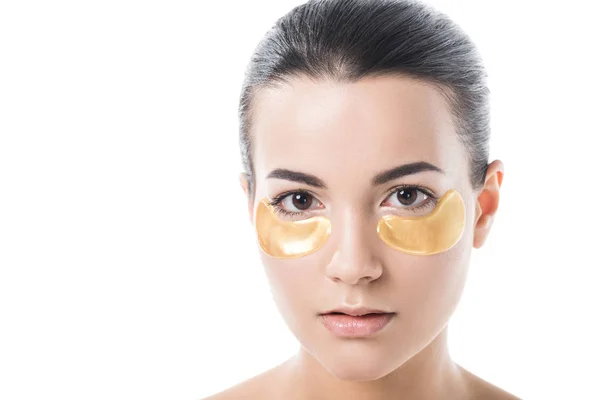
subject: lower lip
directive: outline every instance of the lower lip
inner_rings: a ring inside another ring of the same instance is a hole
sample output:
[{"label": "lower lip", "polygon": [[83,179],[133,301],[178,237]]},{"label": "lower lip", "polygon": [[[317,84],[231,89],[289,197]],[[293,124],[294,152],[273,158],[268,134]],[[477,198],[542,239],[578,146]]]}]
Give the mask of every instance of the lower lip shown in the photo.
[{"label": "lower lip", "polygon": [[375,314],[369,314],[361,316],[352,316],[344,314],[321,314],[321,319],[326,328],[336,335],[343,337],[364,337],[372,335],[383,329],[392,319],[395,313],[377,313]]}]

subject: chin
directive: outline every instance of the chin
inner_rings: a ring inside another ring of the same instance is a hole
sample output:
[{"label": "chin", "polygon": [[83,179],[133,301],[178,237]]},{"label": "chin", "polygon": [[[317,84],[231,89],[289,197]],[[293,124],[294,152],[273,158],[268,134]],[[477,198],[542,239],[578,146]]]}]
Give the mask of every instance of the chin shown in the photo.
[{"label": "chin", "polygon": [[351,381],[370,381],[379,379],[387,375],[393,371],[395,367],[385,367],[389,364],[375,363],[367,363],[359,362],[348,364],[350,363],[339,363],[339,362],[332,365],[323,365],[329,372],[340,380]]},{"label": "chin", "polygon": [[342,351],[329,348],[327,354],[316,355],[323,367],[339,379],[349,381],[369,381],[378,379],[387,375],[397,368],[402,362],[392,357],[393,355],[389,350],[379,349],[369,346],[362,346],[350,346]]}]

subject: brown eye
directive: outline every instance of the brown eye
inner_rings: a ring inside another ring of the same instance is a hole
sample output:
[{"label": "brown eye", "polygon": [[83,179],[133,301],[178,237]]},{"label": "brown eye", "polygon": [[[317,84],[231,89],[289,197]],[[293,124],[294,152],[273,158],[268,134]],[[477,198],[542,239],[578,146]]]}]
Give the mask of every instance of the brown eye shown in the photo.
[{"label": "brown eye", "polygon": [[311,206],[314,209],[320,209],[324,207],[314,196],[309,193],[302,191],[298,191],[289,194],[272,204],[281,214],[289,214],[291,213],[296,215],[311,210]]},{"label": "brown eye", "polygon": [[304,193],[295,193],[291,195],[292,201],[292,205],[298,209],[299,210],[304,211],[310,208],[310,207],[312,203],[312,198],[313,197],[308,194]]},{"label": "brown eye", "polygon": [[413,211],[425,207],[434,206],[435,204],[434,198],[429,196],[425,191],[415,186],[409,186],[403,187],[397,189],[389,195],[384,205],[392,206],[402,210],[409,210]]},{"label": "brown eye", "polygon": [[404,205],[409,206],[413,204],[418,196],[419,191],[415,188],[407,188],[405,189],[401,189],[396,192],[396,196],[400,203]]}]

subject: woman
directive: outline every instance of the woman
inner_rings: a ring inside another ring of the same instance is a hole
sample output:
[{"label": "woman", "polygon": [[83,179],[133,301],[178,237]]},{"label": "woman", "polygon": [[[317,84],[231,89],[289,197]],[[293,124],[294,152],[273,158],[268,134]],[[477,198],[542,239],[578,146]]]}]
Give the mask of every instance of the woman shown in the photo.
[{"label": "woman", "polygon": [[255,227],[262,260],[279,312],[301,345],[296,356],[251,379],[210,397],[210,399],[514,399],[518,398],[471,373],[452,361],[447,347],[447,324],[459,301],[466,280],[471,249],[483,246],[497,209],[504,168],[499,159],[487,164],[490,121],[485,69],[473,43],[457,25],[428,6],[414,1],[312,0],[283,16],[260,43],[249,64],[240,102],[240,141],[245,172],[239,178],[248,200],[249,217]]}]

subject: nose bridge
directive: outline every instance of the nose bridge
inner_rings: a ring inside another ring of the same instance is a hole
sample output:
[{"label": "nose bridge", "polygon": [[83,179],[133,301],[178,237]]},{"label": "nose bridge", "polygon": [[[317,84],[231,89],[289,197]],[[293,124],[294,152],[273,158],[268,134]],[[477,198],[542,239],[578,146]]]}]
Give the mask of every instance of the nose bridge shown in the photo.
[{"label": "nose bridge", "polygon": [[377,279],[381,274],[381,266],[375,250],[373,235],[376,235],[376,226],[372,216],[357,212],[356,209],[348,208],[343,214],[338,216],[335,221],[335,234],[330,238],[334,240],[335,251],[327,268],[327,274],[331,279],[342,281],[349,284],[355,284],[362,280],[369,280]]}]

